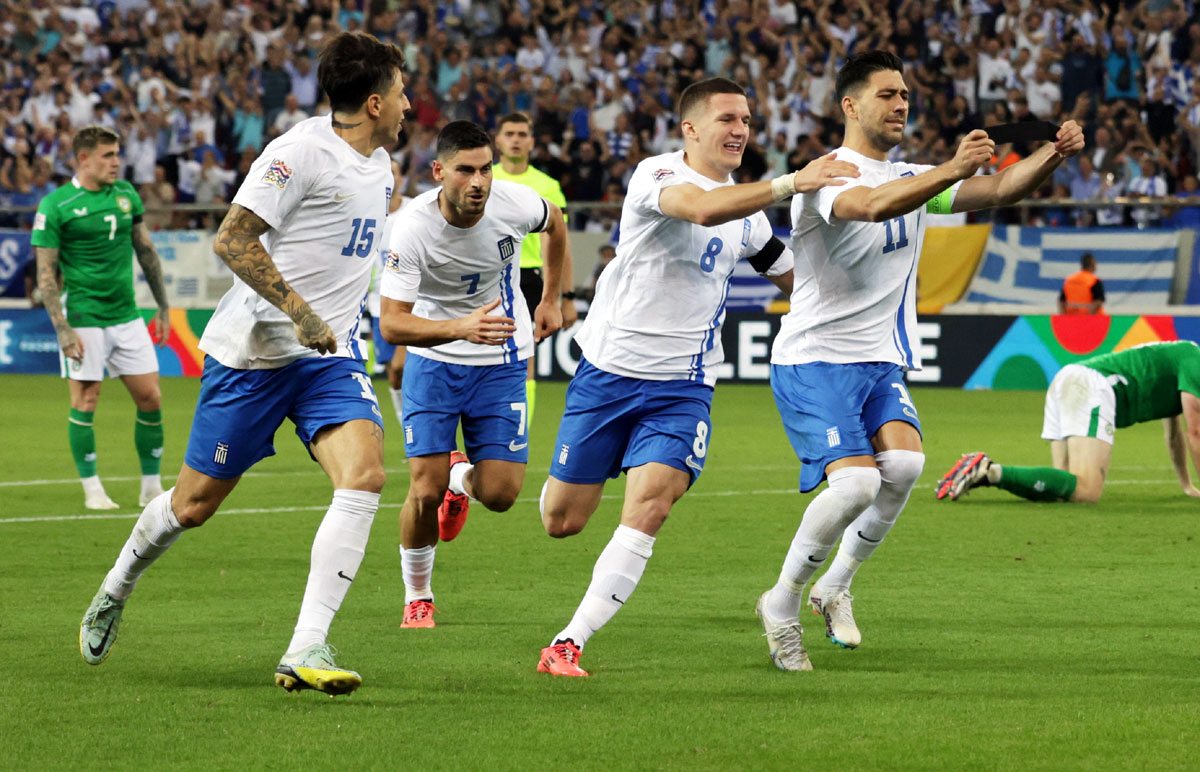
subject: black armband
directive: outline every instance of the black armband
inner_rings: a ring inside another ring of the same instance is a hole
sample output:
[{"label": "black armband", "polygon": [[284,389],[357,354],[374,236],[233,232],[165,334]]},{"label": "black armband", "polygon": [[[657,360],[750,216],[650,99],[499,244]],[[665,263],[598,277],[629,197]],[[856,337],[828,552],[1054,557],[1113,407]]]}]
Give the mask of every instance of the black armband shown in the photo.
[{"label": "black armband", "polygon": [[135,215],[132,219],[133,225],[139,225],[143,220],[143,215]]},{"label": "black armband", "polygon": [[567,300],[576,300],[577,294],[573,291],[568,291],[561,294],[562,299]]},{"label": "black armband", "polygon": [[748,258],[751,265],[759,274],[764,274],[777,260],[783,252],[785,246],[778,238],[773,236],[762,249],[756,254]]}]

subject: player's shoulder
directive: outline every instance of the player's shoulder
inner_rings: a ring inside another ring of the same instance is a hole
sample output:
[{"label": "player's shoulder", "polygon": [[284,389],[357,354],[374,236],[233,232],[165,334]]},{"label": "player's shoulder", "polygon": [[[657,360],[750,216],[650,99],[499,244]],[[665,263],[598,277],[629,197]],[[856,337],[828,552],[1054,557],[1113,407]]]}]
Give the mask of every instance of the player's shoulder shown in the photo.
[{"label": "player's shoulder", "polygon": [[407,236],[412,229],[427,227],[441,219],[437,201],[441,188],[435,187],[416,196],[408,201],[390,217],[395,218],[395,224],[392,231],[394,237],[402,232],[406,234],[405,241],[411,241]]},{"label": "player's shoulder", "polygon": [[42,198],[41,203],[45,205],[55,206],[60,205],[67,199],[75,196],[83,189],[78,187],[72,181],[68,181],[47,194]]},{"label": "player's shoulder", "polygon": [[264,159],[272,162],[279,156],[284,155],[292,159],[299,159],[303,158],[317,160],[326,159],[332,163],[336,163],[337,142],[343,142],[331,129],[329,116],[315,116],[302,121],[268,143],[259,156],[260,161]]},{"label": "player's shoulder", "polygon": [[655,182],[659,182],[666,178],[688,172],[682,149],[649,157],[642,160],[635,168],[633,176],[647,176]]},{"label": "player's shoulder", "polygon": [[505,180],[493,180],[489,198],[508,204],[515,204],[519,205],[526,204],[536,198],[540,198],[539,192],[522,183]]},{"label": "player's shoulder", "polygon": [[139,199],[140,201],[140,197],[135,186],[129,181],[123,179],[119,179],[113,184],[114,192],[118,195],[124,195]]}]

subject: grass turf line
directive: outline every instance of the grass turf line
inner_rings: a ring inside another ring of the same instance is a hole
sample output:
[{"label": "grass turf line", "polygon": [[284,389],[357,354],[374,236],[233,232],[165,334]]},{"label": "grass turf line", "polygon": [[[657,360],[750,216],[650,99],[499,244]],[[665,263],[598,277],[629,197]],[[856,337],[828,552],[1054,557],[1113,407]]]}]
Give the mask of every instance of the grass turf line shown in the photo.
[{"label": "grass turf line", "polygon": [[[920,489],[885,544],[861,572],[853,590],[865,644],[851,653],[825,642],[817,616],[803,614],[815,673],[790,675],[771,668],[752,609],[755,597],[773,581],[808,497],[727,493],[792,489],[798,471],[765,386],[719,386],[707,472],[667,522],[635,599],[589,643],[582,659],[592,679],[554,679],[534,673],[538,651],[571,615],[619,515],[619,499],[607,498],[584,534],[559,542],[542,534],[533,498],[543,479],[561,406],[562,385],[543,384],[532,429],[531,464],[522,503],[501,516],[476,508],[462,538],[440,547],[433,581],[441,612],[436,630],[401,631],[396,516],[408,482],[394,417],[388,412],[388,467],[393,469],[364,564],[331,633],[342,663],[363,673],[365,686],[349,699],[285,693],[270,684],[303,594],[311,540],[331,491],[286,425],[275,437],[279,455],[261,463],[230,497],[228,509],[310,508],[292,513],[223,515],[184,537],[143,579],[127,610],[112,657],[97,669],[82,663],[75,640],[80,616],[131,528],[131,520],[5,523],[0,630],[8,676],[0,732],[7,740],[2,768],[59,768],[96,758],[122,769],[200,768],[645,769],[790,769],[799,764],[852,769],[1070,769],[1185,768],[1200,738],[1194,651],[1200,635],[1200,588],[1195,577],[1199,504],[1178,492],[1157,424],[1120,431],[1111,476],[1114,483],[1096,507],[1033,504],[987,489],[955,503],[933,501],[931,485],[962,451],[982,449],[1009,463],[1046,465],[1049,451],[1040,439],[1041,394],[912,389],[925,426],[928,461]],[[0,482],[72,478],[66,435],[66,385],[54,377],[5,376],[0,382],[5,441],[0,448]],[[119,384],[109,383],[96,415],[101,475],[137,477],[131,403]],[[0,518],[83,514],[78,485],[52,484],[0,488]],[[172,478],[181,460],[198,382],[168,378],[163,382],[167,443],[163,472]],[[132,511],[137,482],[109,483],[109,493]]]}]

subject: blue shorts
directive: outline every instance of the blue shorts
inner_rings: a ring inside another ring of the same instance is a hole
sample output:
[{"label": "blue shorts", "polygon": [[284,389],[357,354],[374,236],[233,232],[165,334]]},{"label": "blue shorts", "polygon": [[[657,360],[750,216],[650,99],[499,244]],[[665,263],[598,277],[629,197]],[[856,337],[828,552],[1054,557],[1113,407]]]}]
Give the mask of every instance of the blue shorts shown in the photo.
[{"label": "blue shorts", "polygon": [[382,337],[380,320],[372,316],[372,334],[374,349],[374,360],[377,366],[389,365],[394,355],[396,346],[388,342]]},{"label": "blue shorts", "polygon": [[276,369],[235,369],[226,367],[211,357],[206,357],[199,394],[185,458],[188,466],[211,477],[222,479],[238,477],[258,461],[275,453],[273,442],[275,432],[286,417],[295,424],[297,436],[307,445],[322,428],[358,419],[370,420],[383,427],[382,419],[371,382],[361,361],[343,357],[306,357]]},{"label": "blue shorts", "polygon": [[834,460],[859,455],[876,455],[870,441],[882,425],[890,421],[903,421],[922,431],[918,415],[905,385],[901,368],[893,363],[865,363],[837,364],[816,362],[799,365],[772,365],[770,380],[776,403],[792,447],[802,462],[799,490],[807,492],[817,487],[825,478],[825,467]]},{"label": "blue shorts", "polygon": [[560,425],[549,475],[566,483],[595,484],[616,477],[623,471],[651,462],[663,463],[689,473],[693,484],[702,472],[711,438],[711,407],[713,388],[702,383],[680,380],[658,381],[621,376],[600,370],[582,358],[567,390],[565,410]]},{"label": "blue shorts", "polygon": [[402,423],[406,454],[409,458],[450,452],[456,448],[456,430],[461,419],[466,454],[473,462],[489,459],[528,463],[528,427],[525,383],[527,368],[526,361],[481,366],[445,363],[410,352],[402,376]]}]

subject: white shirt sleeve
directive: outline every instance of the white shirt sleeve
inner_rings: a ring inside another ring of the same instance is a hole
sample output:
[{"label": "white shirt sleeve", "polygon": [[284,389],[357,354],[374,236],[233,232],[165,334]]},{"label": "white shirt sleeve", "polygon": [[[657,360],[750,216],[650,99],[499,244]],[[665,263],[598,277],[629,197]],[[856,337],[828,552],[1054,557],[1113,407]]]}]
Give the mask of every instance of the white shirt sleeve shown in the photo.
[{"label": "white shirt sleeve", "polygon": [[403,302],[416,303],[421,279],[419,258],[413,249],[404,249],[397,252],[390,248],[385,251],[384,268],[380,285],[380,296]]},{"label": "white shirt sleeve", "polygon": [[661,167],[654,169],[640,164],[631,178],[625,202],[644,216],[665,216],[658,201],[662,191],[669,187],[690,182],[669,164],[665,164]]},{"label": "white shirt sleeve", "polygon": [[518,183],[509,183],[504,185],[504,189],[507,196],[506,204],[511,207],[516,220],[527,233],[539,233],[544,231],[548,225],[549,209],[547,201],[529,187]]},{"label": "white shirt sleeve", "polygon": [[255,161],[235,196],[232,202],[250,210],[274,229],[278,229],[304,197],[312,179],[319,170],[315,168],[317,159],[297,144],[277,145],[273,143]]}]

